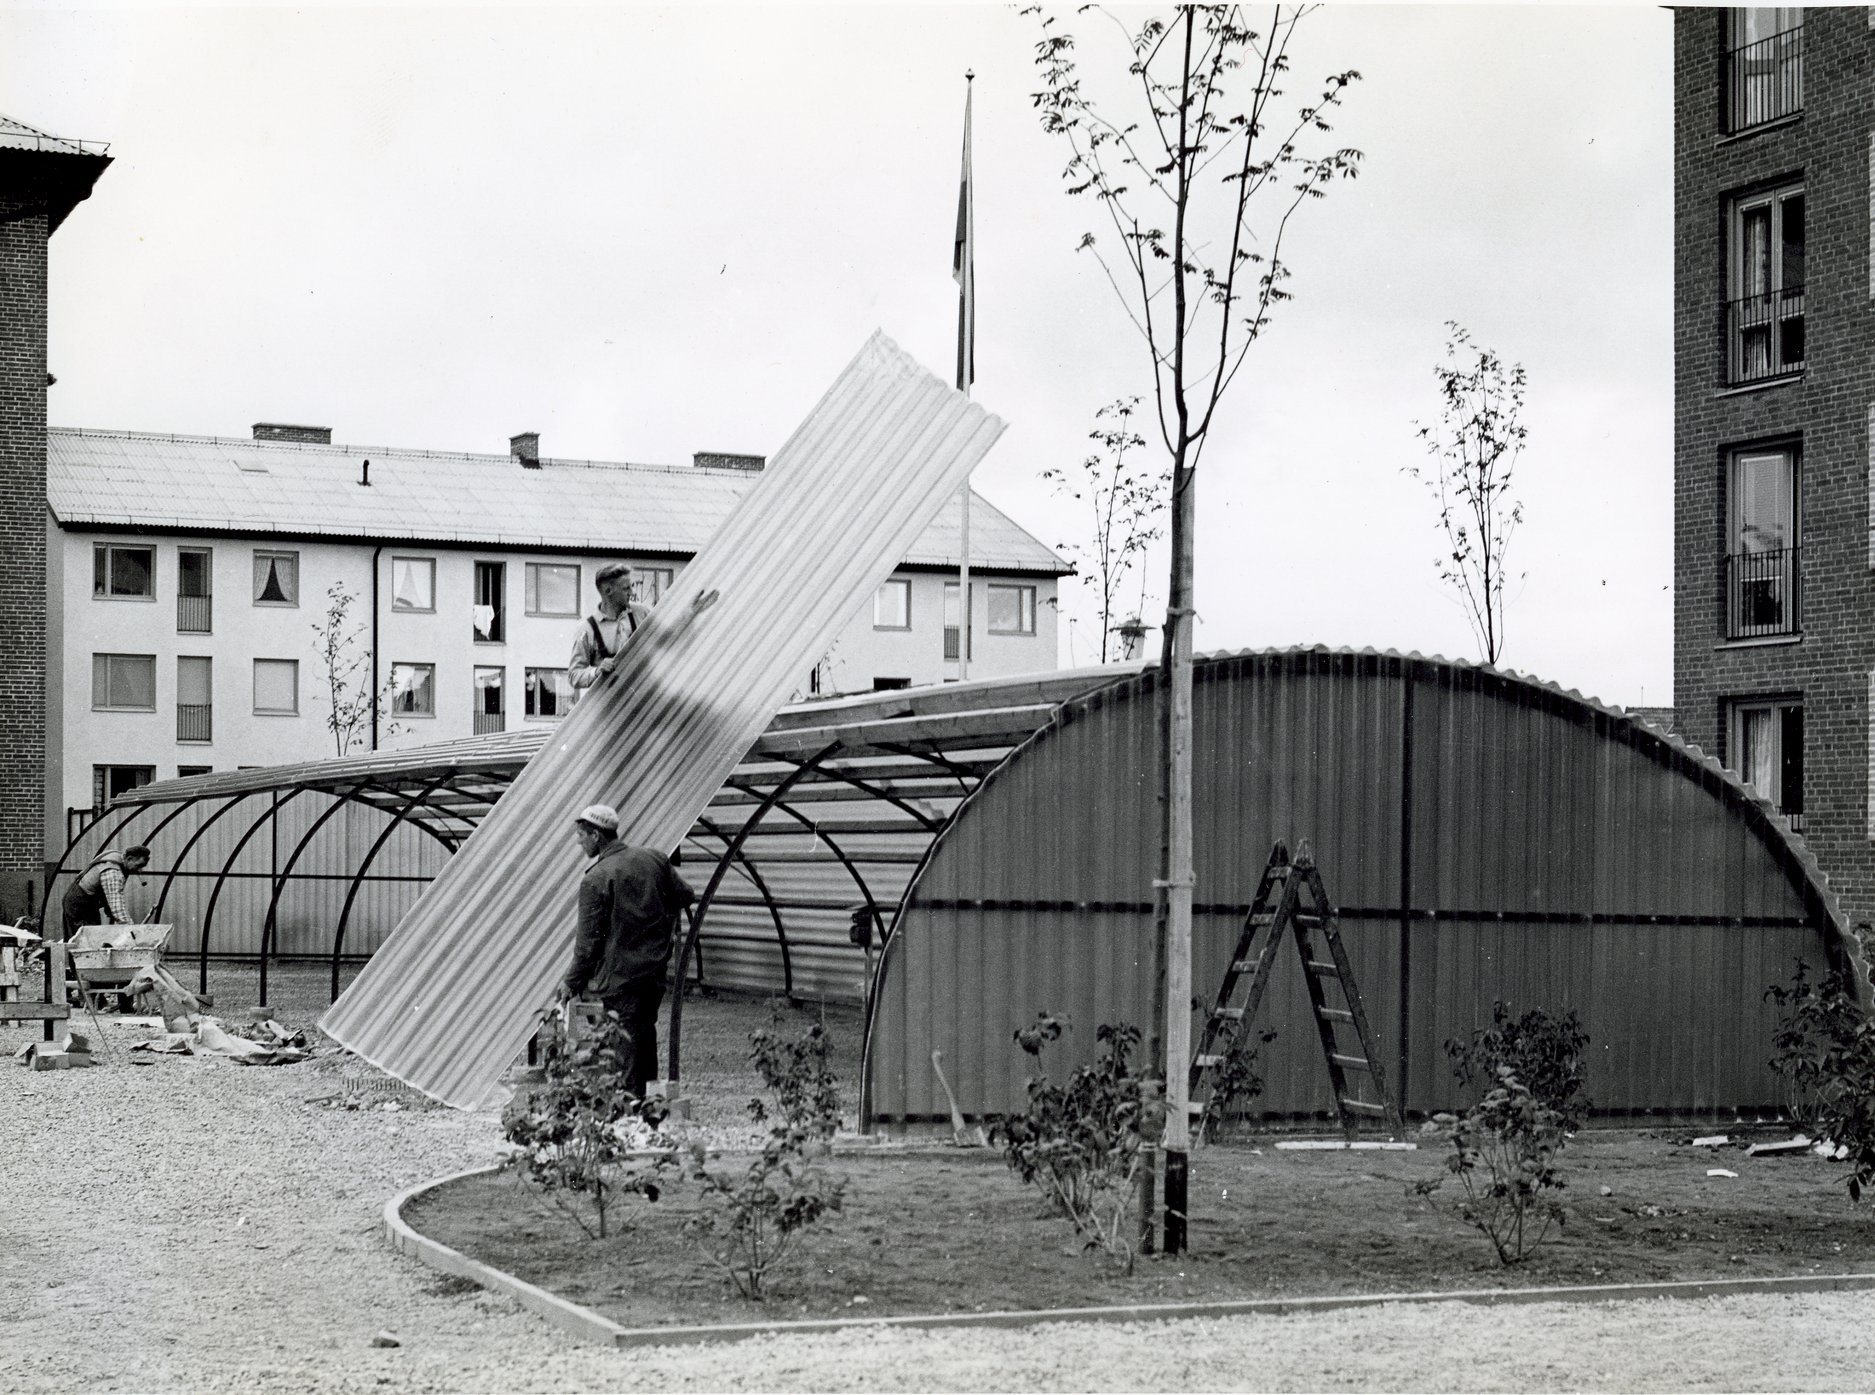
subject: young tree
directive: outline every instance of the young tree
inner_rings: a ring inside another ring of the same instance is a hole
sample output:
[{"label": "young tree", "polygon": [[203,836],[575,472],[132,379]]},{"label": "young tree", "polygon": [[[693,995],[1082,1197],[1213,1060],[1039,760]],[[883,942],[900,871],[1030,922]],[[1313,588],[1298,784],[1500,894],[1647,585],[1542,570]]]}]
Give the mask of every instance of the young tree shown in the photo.
[{"label": "young tree", "polygon": [[[390,707],[391,686],[388,682],[373,698],[368,650],[362,644],[366,631],[365,624],[349,625],[348,618],[356,597],[338,580],[327,589],[327,608],[323,619],[312,626],[318,641],[318,658],[331,704],[325,724],[334,737],[337,756],[346,756],[357,741],[370,735],[374,710]],[[379,722],[380,735],[395,735],[399,728],[395,722]]]},{"label": "young tree", "polygon": [[1445,358],[1434,370],[1439,383],[1441,417],[1438,425],[1413,424],[1436,464],[1404,467],[1406,473],[1426,484],[1439,503],[1439,522],[1449,551],[1433,561],[1439,577],[1456,591],[1486,663],[1495,665],[1504,648],[1508,543],[1523,518],[1523,503],[1512,493],[1514,472],[1528,433],[1521,419],[1527,378],[1522,364],[1506,365],[1496,353],[1475,344],[1462,326],[1449,321]]},{"label": "young tree", "polygon": [[1091,542],[1063,544],[1065,549],[1087,564],[1079,580],[1097,595],[1101,634],[1100,661],[1106,663],[1115,644],[1119,586],[1163,531],[1153,520],[1165,512],[1169,471],[1153,471],[1134,454],[1145,446],[1145,439],[1132,429],[1131,420],[1139,405],[1138,396],[1116,400],[1097,411],[1097,426],[1089,435],[1101,448],[1084,459],[1077,468],[1051,467],[1040,472],[1059,492],[1089,506],[1092,516]]},{"label": "young tree", "polygon": [[1359,74],[1350,69],[1328,75],[1318,97],[1293,104],[1284,99],[1292,41],[1310,7],[1275,7],[1256,15],[1239,5],[1192,5],[1136,24],[1103,14],[1118,45],[1126,96],[1098,97],[1083,82],[1074,34],[1036,6],[1042,33],[1034,51],[1043,89],[1033,97],[1045,131],[1064,140],[1071,151],[1064,173],[1070,195],[1092,195],[1116,235],[1111,253],[1088,231],[1079,246],[1094,253],[1145,345],[1152,369],[1158,424],[1172,474],[1171,561],[1163,665],[1169,698],[1163,742],[1166,772],[1160,949],[1167,1122],[1165,1249],[1184,1248],[1190,1042],[1190,934],[1193,885],[1191,810],[1191,703],[1195,474],[1222,400],[1286,291],[1285,243],[1300,208],[1357,172],[1360,152],[1328,143],[1329,115]]}]

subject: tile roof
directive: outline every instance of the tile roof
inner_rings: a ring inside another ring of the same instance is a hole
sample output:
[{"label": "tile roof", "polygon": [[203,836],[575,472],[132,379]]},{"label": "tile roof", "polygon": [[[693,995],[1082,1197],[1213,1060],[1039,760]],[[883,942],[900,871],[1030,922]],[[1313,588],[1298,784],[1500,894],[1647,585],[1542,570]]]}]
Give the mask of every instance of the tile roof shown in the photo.
[{"label": "tile roof", "polygon": [[[362,446],[52,428],[48,433],[48,504],[60,525],[402,540],[574,551],[623,551],[693,555],[705,544],[759,474],[738,469],[543,459],[540,470],[523,468],[509,456]],[[1064,574],[1070,568],[1051,550],[973,492],[971,518],[971,565],[987,570]],[[922,532],[904,560],[911,565],[956,565],[961,511],[953,499]],[[361,463],[369,459],[371,486],[360,485]]]},{"label": "tile roof", "polygon": [[108,147],[104,142],[72,140],[55,136],[0,113],[0,148],[20,149],[68,154],[102,154]]}]

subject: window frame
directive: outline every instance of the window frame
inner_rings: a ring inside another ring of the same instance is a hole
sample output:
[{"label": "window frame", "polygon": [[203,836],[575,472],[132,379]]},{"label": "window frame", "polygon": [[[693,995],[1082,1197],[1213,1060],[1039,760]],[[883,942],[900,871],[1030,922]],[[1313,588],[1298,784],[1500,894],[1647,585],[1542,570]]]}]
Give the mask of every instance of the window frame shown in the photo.
[{"label": "window frame", "polygon": [[[673,567],[650,566],[633,563],[633,599],[639,603],[654,608],[674,585],[677,569]],[[640,579],[646,577],[655,578],[648,598]]]},{"label": "window frame", "polygon": [[[1804,241],[1791,244],[1785,236],[1788,206],[1793,199],[1802,201],[1803,236],[1807,238],[1807,184],[1800,174],[1729,195],[1725,202],[1725,386],[1740,387],[1798,378],[1807,370],[1807,255]],[[1748,256],[1746,230],[1750,217],[1761,210],[1767,212],[1764,285],[1756,290],[1749,288],[1758,275]],[[1765,331],[1764,371],[1752,373],[1745,335],[1758,330]],[[1787,325],[1796,324],[1802,351],[1786,361],[1784,331]],[[1800,279],[1792,283],[1787,259],[1792,246],[1798,249]]]},{"label": "window frame", "polygon": [[[1724,577],[1720,610],[1721,638],[1727,642],[1802,634],[1802,505],[1803,453],[1801,439],[1785,439],[1727,448],[1723,454],[1723,516],[1722,561]],[[1746,508],[1749,496],[1742,484],[1743,467],[1749,460],[1782,457],[1788,512],[1781,522],[1786,534],[1781,548],[1747,547]],[[1781,612],[1770,620],[1747,618],[1758,613],[1758,604],[1750,598],[1758,593],[1773,599]]]},{"label": "window frame", "polygon": [[[437,610],[437,571],[435,558],[412,554],[394,554],[391,558],[390,611],[397,614],[434,614]],[[397,594],[398,567],[400,563],[421,564],[427,568],[428,582],[428,605],[406,605]]]},{"label": "window frame", "polygon": [[[252,606],[264,608],[299,608],[303,585],[300,563],[300,552],[296,549],[255,548],[252,553],[254,570],[253,583],[251,588]],[[261,567],[262,559],[274,560],[283,559],[291,563],[293,583],[291,597],[283,600],[269,600],[262,597],[263,584]]]},{"label": "window frame", "polygon": [[[1799,118],[1805,109],[1803,69],[1804,59],[1805,7],[1734,7],[1719,12],[1724,16],[1721,34],[1720,129],[1727,137],[1745,134]],[[1787,107],[1776,101],[1764,102],[1771,111],[1749,120],[1754,97],[1749,85],[1753,77],[1782,83],[1791,102]],[[1780,9],[1796,14],[1796,22],[1756,39],[1750,39],[1748,28],[1753,12]],[[1751,61],[1743,56],[1748,48],[1777,44],[1779,54],[1766,60],[1769,66],[1761,73],[1739,72],[1737,65]],[[1785,35],[1797,36],[1786,41]]]},{"label": "window frame", "polygon": [[[127,653],[115,651],[94,651],[93,657],[91,710],[101,712],[152,713],[157,711],[156,655]],[[115,704],[107,701],[115,684],[111,678],[112,660],[138,661],[148,666],[150,700],[148,704]],[[101,674],[105,677],[101,693],[99,679]]]},{"label": "window frame", "polygon": [[[1036,633],[1037,588],[1034,584],[1006,582],[986,582],[986,631],[991,635],[1033,637]],[[1017,629],[999,628],[995,622],[994,595],[1000,591],[1017,593]]]},{"label": "window frame", "polygon": [[[390,693],[389,714],[393,719],[412,718],[436,718],[436,664],[432,662],[406,661],[392,661],[390,665]],[[400,705],[402,695],[398,692],[398,679],[401,670],[416,673],[417,679],[411,692],[427,691],[427,707],[405,707]]]},{"label": "window frame", "polygon": [[[157,547],[153,544],[133,544],[98,541],[93,543],[93,600],[154,603],[157,598]],[[141,553],[147,557],[146,580],[148,590],[141,592],[118,592],[112,589],[116,578],[116,559],[118,554]]]},{"label": "window frame", "polygon": [[[279,716],[291,717],[300,715],[299,659],[275,658],[257,656],[252,659],[251,709],[252,715],[268,717]],[[290,665],[292,676],[293,708],[264,708],[260,706],[259,682],[262,665]]]},{"label": "window frame", "polygon": [[[1748,789],[1771,804],[1774,809],[1790,821],[1793,831],[1802,832],[1804,823],[1805,748],[1808,743],[1805,733],[1804,704],[1801,694],[1785,693],[1728,698],[1724,701],[1726,764]],[[1774,791],[1762,791],[1745,768],[1747,716],[1758,713],[1778,714],[1769,727],[1777,747],[1771,763],[1777,783]],[[1785,785],[1793,765],[1785,748],[1791,713],[1795,714],[1799,746],[1794,764],[1797,789],[1793,800]]]},{"label": "window frame", "polygon": [[[565,690],[565,710],[548,713],[543,713],[536,710],[535,694],[540,685],[538,681],[531,681],[535,675],[558,674],[565,681],[568,671],[564,666],[526,665],[523,669],[523,721],[556,722],[564,719],[570,712],[577,698],[577,692],[567,680]],[[559,686],[555,685],[554,692],[557,698],[560,693]]]},{"label": "window frame", "polygon": [[[873,622],[872,627],[875,631],[894,632],[908,632],[913,629],[913,591],[911,578],[889,577],[880,586],[873,597]],[[880,618],[882,601],[891,588],[900,591],[903,597],[902,612],[904,619],[902,624],[883,623]]]},{"label": "window frame", "polygon": [[[583,581],[583,563],[527,561],[524,570],[524,614],[529,617],[563,619],[581,617],[580,600]],[[542,568],[571,571],[573,577],[572,598],[572,609],[568,611],[552,611],[539,609],[539,575]]]},{"label": "window frame", "polygon": [[[507,642],[506,561],[501,559],[475,559],[472,564],[471,629],[472,643],[479,645],[502,645]],[[476,629],[474,623],[474,608],[488,603],[481,599],[484,591],[482,583],[485,568],[493,568],[498,579],[495,587],[490,637],[484,638]]]}]

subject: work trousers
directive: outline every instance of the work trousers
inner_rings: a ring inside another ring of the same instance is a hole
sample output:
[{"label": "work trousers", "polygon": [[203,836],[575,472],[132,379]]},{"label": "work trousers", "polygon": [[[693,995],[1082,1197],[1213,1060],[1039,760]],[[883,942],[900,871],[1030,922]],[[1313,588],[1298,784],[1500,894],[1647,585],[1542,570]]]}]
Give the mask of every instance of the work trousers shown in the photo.
[{"label": "work trousers", "polygon": [[656,977],[630,981],[602,997],[601,1001],[605,1009],[618,1015],[632,1042],[632,1055],[627,1063],[626,1084],[631,1093],[642,1099],[647,1081],[660,1078],[658,1057],[657,1020],[665,990],[662,975]]}]

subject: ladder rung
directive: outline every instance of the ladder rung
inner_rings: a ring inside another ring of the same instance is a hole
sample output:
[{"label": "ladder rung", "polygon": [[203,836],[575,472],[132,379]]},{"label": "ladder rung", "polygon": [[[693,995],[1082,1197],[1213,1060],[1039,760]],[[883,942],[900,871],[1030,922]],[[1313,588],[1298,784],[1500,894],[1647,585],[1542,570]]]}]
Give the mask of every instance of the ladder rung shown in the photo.
[{"label": "ladder rung", "polygon": [[1347,1023],[1352,1024],[1354,1020],[1353,1015],[1350,1011],[1326,1007],[1317,1008],[1317,1015],[1321,1020]]},{"label": "ladder rung", "polygon": [[1188,1114],[1196,1115],[1203,1113],[1207,1107],[1207,1103],[1193,1100],[1188,1100],[1186,1106],[1186,1110]]},{"label": "ladder rung", "polygon": [[1306,967],[1308,971],[1319,976],[1339,976],[1339,970],[1337,965],[1331,962],[1317,961],[1307,961]]},{"label": "ladder rung", "polygon": [[1364,1058],[1345,1055],[1338,1053],[1330,1053],[1330,1061],[1344,1068],[1360,1070],[1371,1070],[1370,1062]]},{"label": "ladder rung", "polygon": [[1385,1106],[1350,1098],[1344,1098],[1339,1101],[1342,1107],[1350,1111],[1374,1117],[1385,1117],[1387,1113]]},{"label": "ladder rung", "polygon": [[1244,1015],[1244,1010],[1242,1006],[1234,1007],[1217,1006],[1212,1010],[1212,1017],[1223,1020],[1240,1021]]},{"label": "ladder rung", "polygon": [[1201,1054],[1194,1057],[1194,1066],[1201,1070],[1220,1065],[1225,1061],[1226,1057],[1220,1054]]},{"label": "ladder rung", "polygon": [[1230,972],[1234,974],[1254,973],[1262,961],[1263,956],[1259,954],[1253,958],[1233,961]]}]

